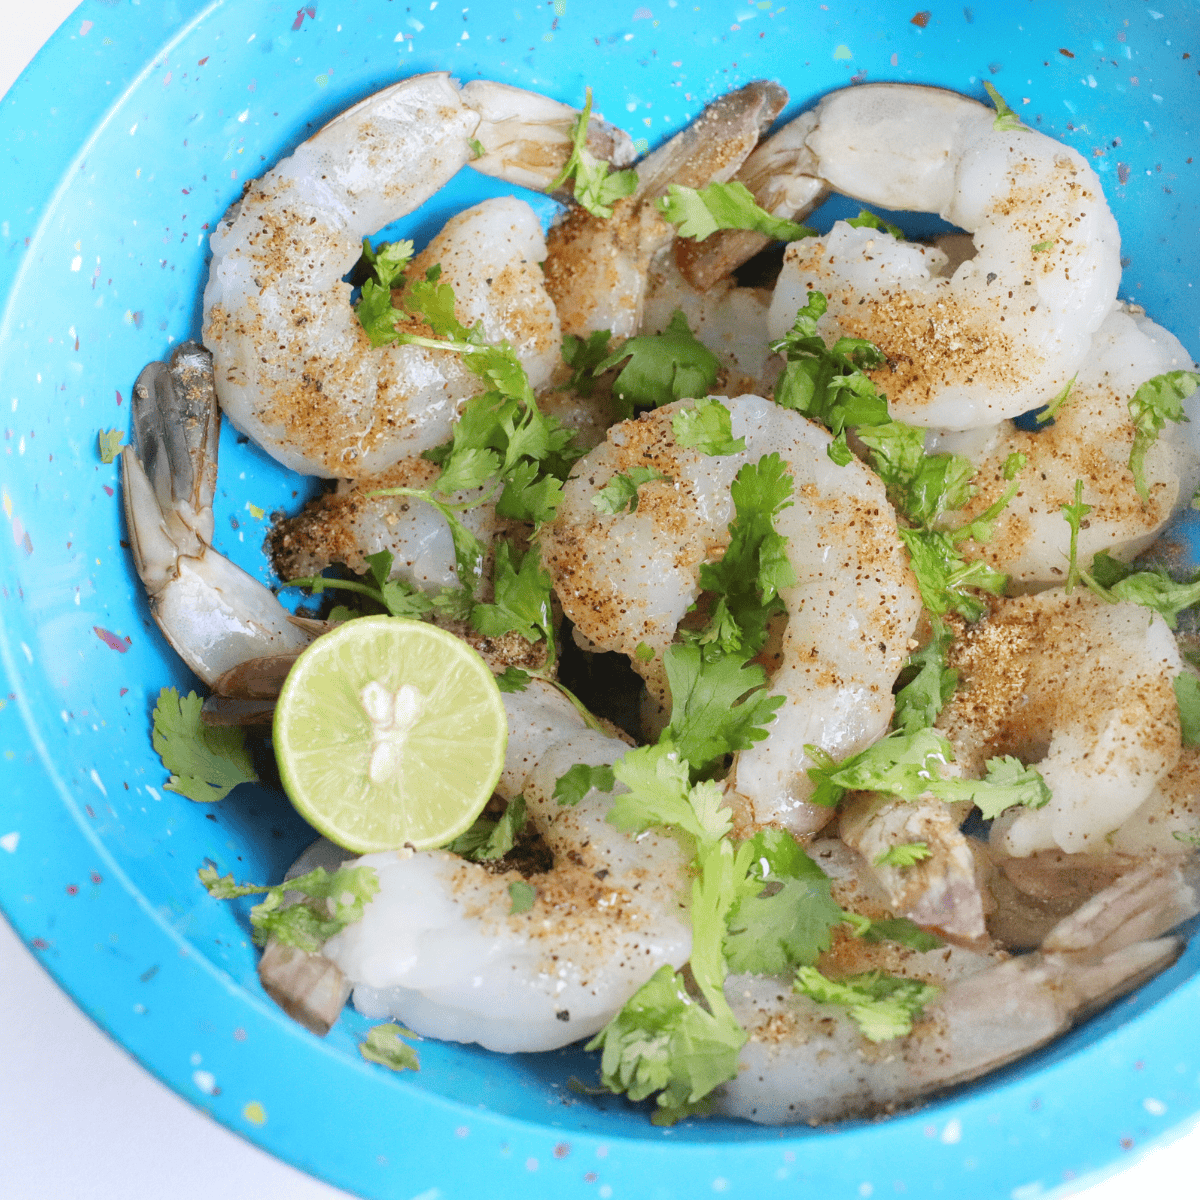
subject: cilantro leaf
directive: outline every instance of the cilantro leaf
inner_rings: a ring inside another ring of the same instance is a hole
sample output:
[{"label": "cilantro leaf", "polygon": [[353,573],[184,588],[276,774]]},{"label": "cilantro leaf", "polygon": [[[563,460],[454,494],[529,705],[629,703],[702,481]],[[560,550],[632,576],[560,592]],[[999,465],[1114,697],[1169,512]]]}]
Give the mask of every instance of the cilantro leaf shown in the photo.
[{"label": "cilantro leaf", "polygon": [[668,185],[667,195],[658,198],[655,203],[667,222],[676,225],[678,235],[702,241],[719,229],[749,230],[778,241],[791,242],[815,235],[815,231],[790,220],[775,217],[759,206],[750,190],[740,181],[732,180],[725,183],[713,182],[698,190],[673,183]]},{"label": "cilantro leaf", "polygon": [[531,461],[523,461],[516,464],[509,474],[502,492],[496,503],[496,516],[516,520],[527,521],[540,525],[552,520],[562,499],[563,483],[552,474],[542,474],[539,464]]},{"label": "cilantro leaf", "polygon": [[517,795],[511,799],[501,817],[495,820],[485,817],[478,818],[470,829],[446,845],[444,849],[474,861],[492,861],[504,857],[513,847],[517,835],[523,827],[527,818],[527,810],[523,796]]},{"label": "cilantro leaf", "polygon": [[1036,768],[1027,767],[1012,755],[989,759],[987,766],[987,772],[983,780],[949,779],[941,780],[929,790],[945,801],[970,800],[978,807],[984,819],[992,819],[1007,809],[1017,805],[1035,809],[1043,806],[1051,799],[1051,791]]},{"label": "cilantro leaf", "polygon": [[945,453],[929,455],[924,448],[926,430],[890,420],[886,424],[857,430],[860,441],[872,450],[871,463],[888,489],[889,497],[899,511],[923,528],[927,528],[946,512],[963,507],[975,492],[970,482],[976,470],[970,460],[961,455]]},{"label": "cilantro leaf", "polygon": [[414,253],[414,245],[411,240],[403,239],[392,242],[382,242],[377,249],[372,247],[369,239],[363,238],[363,257],[372,269],[375,279],[380,286],[389,290],[403,286],[404,278],[403,272],[410,262]]},{"label": "cilantro leaf", "polygon": [[383,1065],[394,1071],[408,1070],[419,1071],[419,1062],[416,1049],[402,1039],[419,1037],[415,1033],[395,1023],[386,1023],[370,1028],[365,1041],[359,1044],[360,1053],[365,1060]]},{"label": "cilantro leaf", "polygon": [[594,767],[583,764],[576,764],[556,780],[553,795],[560,805],[576,805],[593,789],[611,793],[615,786],[616,779],[611,766],[605,765]]},{"label": "cilantro leaf", "polygon": [[996,131],[1008,132],[1026,128],[1020,119],[990,82],[984,81],[983,85],[996,111],[993,127]]},{"label": "cilantro leaf", "polygon": [[908,732],[931,726],[958,686],[959,676],[957,670],[947,667],[947,650],[953,639],[953,632],[935,616],[932,620],[933,635],[927,645],[912,653],[901,676],[905,683],[896,694],[893,727]]},{"label": "cilantro leaf", "polygon": [[1173,686],[1177,700],[1183,745],[1190,746],[1200,744],[1200,679],[1189,672],[1184,672],[1174,677]]},{"label": "cilantro leaf", "polygon": [[884,221],[876,214],[868,210],[862,209],[856,218],[847,219],[846,224],[855,227],[865,227],[885,231],[898,241],[906,240],[903,231],[893,224]]},{"label": "cilantro leaf", "polygon": [[536,902],[536,891],[530,884],[524,881],[517,881],[510,884],[507,889],[511,902],[509,915],[514,915],[530,911]]},{"label": "cilantro leaf", "polygon": [[909,552],[911,566],[925,607],[936,617],[954,611],[969,621],[977,620],[987,610],[984,601],[969,593],[978,589],[1000,596],[1007,585],[1007,576],[995,570],[980,560],[967,561],[957,549],[954,536],[944,531],[901,528],[897,531]]},{"label": "cilantro leaf", "polygon": [[403,286],[405,281],[403,271],[413,255],[413,242],[405,240],[381,244],[377,250],[372,249],[369,239],[363,238],[363,256],[372,269],[374,277],[364,282],[355,311],[373,347],[379,347],[397,341],[396,322],[404,319],[405,313],[392,304],[392,290]]},{"label": "cilantro leaf", "polygon": [[[367,575],[369,581],[332,579],[324,576],[303,577],[287,581],[281,587],[306,587],[317,596],[327,589],[351,591],[366,596],[380,605],[391,615],[418,619],[433,610],[434,602],[414,585],[402,580],[389,579],[394,557],[387,549],[363,557],[368,565]],[[339,608],[330,613],[330,619],[352,619],[359,614],[348,609]]]},{"label": "cilantro leaf", "polygon": [[586,342],[577,336],[569,334],[564,335],[561,348],[561,355],[564,362],[574,370],[571,379],[564,387],[583,397],[590,396],[595,386],[596,376],[600,373],[597,369],[608,353],[608,344],[612,336],[610,330],[596,330],[590,334]]},{"label": "cilantro leaf", "polygon": [[574,124],[572,134],[572,150],[558,176],[545,190],[552,193],[574,176],[574,195],[576,202],[595,216],[605,218],[612,217],[612,204],[618,199],[632,194],[637,189],[637,171],[630,169],[610,173],[610,163],[597,159],[587,150],[586,143],[592,105],[592,93],[590,87],[585,90],[585,104]]},{"label": "cilantro leaf", "polygon": [[164,787],[199,802],[220,801],[239,784],[258,780],[245,744],[245,731],[238,727],[205,726],[200,719],[203,700],[193,691],[182,699],[174,687],[161,689],[153,714],[152,745],[170,776]]},{"label": "cilantro leaf", "polygon": [[925,842],[915,842],[895,845],[878,855],[874,860],[874,866],[891,866],[902,868],[912,866],[929,857],[931,852]]},{"label": "cilantro leaf", "polygon": [[532,676],[528,672],[510,665],[495,679],[501,692],[506,693],[524,692]]},{"label": "cilantro leaf", "polygon": [[[219,899],[231,899],[253,894],[265,894],[264,900],[250,910],[254,944],[262,946],[271,939],[297,947],[309,953],[315,952],[331,937],[362,917],[365,905],[379,890],[377,873],[369,866],[340,867],[331,874],[320,868],[277,885],[235,884],[232,874],[220,878],[214,867],[201,868],[197,875],[212,897]],[[301,893],[301,902],[284,905],[285,893]]]},{"label": "cilantro leaf", "polygon": [[533,546],[519,559],[508,540],[501,540],[496,547],[493,578],[495,599],[493,603],[477,603],[471,611],[471,625],[486,637],[498,637],[513,631],[532,643],[545,638],[550,645],[553,641],[552,616],[550,602],[552,583],[550,575],[541,568],[538,546]]},{"label": "cilantro leaf", "polygon": [[669,742],[630,750],[612,769],[615,778],[630,790],[615,798],[607,817],[609,822],[624,832],[637,833],[656,825],[673,825],[691,836],[700,847],[718,842],[732,827],[730,810],[723,806],[724,795],[717,785],[703,782],[691,785],[688,763]]},{"label": "cilantro leaf", "polygon": [[638,490],[641,485],[653,481],[670,481],[670,477],[655,468],[642,466],[634,466],[626,473],[619,472],[613,475],[609,482],[592,497],[592,504],[601,514],[614,515],[627,511],[636,512],[638,505]]},{"label": "cilantro leaf", "polygon": [[796,964],[813,964],[830,945],[832,928],[844,919],[840,906],[831,897],[831,882],[788,833],[774,829],[761,831],[742,845],[759,872],[749,874],[745,891],[731,908],[723,947],[730,971],[777,974]]},{"label": "cilantro leaf", "polygon": [[618,416],[623,419],[631,416],[635,406],[659,407],[680,399],[704,396],[714,386],[720,370],[720,361],[692,333],[682,310],[676,309],[666,329],[660,334],[632,337],[595,366],[596,375],[629,359],[613,384],[613,395],[623,402]]},{"label": "cilantro leaf", "polygon": [[[1115,559],[1105,550],[1094,555],[1091,573],[1082,571],[1077,565],[1074,544],[1077,519],[1069,510],[1082,508],[1084,516],[1090,510],[1090,506],[1064,506],[1063,510],[1072,525],[1072,546],[1069,562],[1068,580],[1081,579],[1094,593],[1110,603],[1125,602],[1135,603],[1159,613],[1170,628],[1175,630],[1180,612],[1200,602],[1200,578],[1188,583],[1176,582],[1163,571],[1136,571],[1130,566]],[[1075,491],[1078,497],[1081,484],[1078,480]]]},{"label": "cilantro leaf", "polygon": [[773,528],[773,518],[792,504],[792,480],[779,454],[768,454],[755,463],[746,463],[739,471],[730,489],[736,515],[729,527],[730,541],[720,562],[702,565],[698,576],[701,587],[720,597],[708,627],[697,637],[701,643],[717,642],[723,650],[740,652],[745,658],[757,653],[765,641],[770,615],[783,607],[777,596],[780,589],[795,585],[796,577],[787,555],[787,539]]},{"label": "cilantro leaf", "polygon": [[828,978],[811,966],[801,966],[796,973],[795,989],[820,1003],[844,1005],[866,1039],[876,1043],[906,1036],[911,1032],[913,1022],[940,993],[941,988],[913,979],[905,979],[876,972],[848,976],[836,981]]},{"label": "cilantro leaf", "polygon": [[700,397],[691,409],[681,409],[672,416],[673,435],[678,445],[685,448],[698,448],[702,453],[712,456],[724,456],[745,451],[745,438],[732,439],[732,417],[729,409],[716,397]]},{"label": "cilantro leaf", "polygon": [[861,935],[864,941],[871,943],[890,941],[920,952],[925,952],[940,948],[944,945],[942,939],[917,925],[908,918],[891,918],[870,921]]},{"label": "cilantro leaf", "polygon": [[113,429],[108,431],[100,430],[98,434],[98,451],[100,459],[103,464],[112,464],[121,452],[121,444],[123,436],[123,430]]},{"label": "cilantro leaf", "polygon": [[941,779],[940,766],[953,760],[950,744],[941,734],[927,727],[913,730],[893,732],[870,746],[838,763],[826,752],[814,745],[805,745],[806,752],[816,765],[806,772],[817,786],[810,802],[833,808],[847,790],[884,792],[912,800],[929,790]]},{"label": "cilantro leaf", "polygon": [[762,690],[766,680],[764,669],[734,656],[706,657],[698,645],[679,644],[668,647],[663,658],[672,697],[671,720],[661,738],[674,744],[680,756],[689,762],[694,772],[701,772],[715,760],[749,747],[768,736],[767,728],[786,698]]},{"label": "cilantro leaf", "polygon": [[1200,382],[1200,374],[1192,371],[1178,370],[1158,375],[1143,383],[1128,402],[1128,409],[1136,432],[1127,465],[1133,475],[1137,493],[1144,503],[1148,501],[1149,494],[1144,472],[1146,454],[1168,420],[1178,422],[1187,420],[1182,401],[1191,396]]}]

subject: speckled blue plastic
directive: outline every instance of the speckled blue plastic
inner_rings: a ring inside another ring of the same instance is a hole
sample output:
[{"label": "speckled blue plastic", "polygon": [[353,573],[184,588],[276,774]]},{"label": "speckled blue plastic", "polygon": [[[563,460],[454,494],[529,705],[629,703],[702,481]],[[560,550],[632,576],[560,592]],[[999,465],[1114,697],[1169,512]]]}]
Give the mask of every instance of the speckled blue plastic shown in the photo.
[{"label": "speckled blue plastic", "polygon": [[[983,97],[982,81],[993,82],[1026,121],[1076,147],[1094,163],[1124,232],[1123,292],[1200,352],[1200,299],[1192,284],[1199,243],[1200,16],[1194,3],[953,4],[919,14],[916,3],[798,3],[654,0],[649,7],[549,3],[322,1],[311,7],[253,2],[87,0],[47,46],[2,104],[3,193],[0,205],[2,478],[3,710],[0,714],[0,903],[27,943],[82,1007],[166,1083],[229,1127],[290,1162],[362,1196],[454,1200],[480,1196],[662,1198],[720,1193],[763,1200],[800,1195],[1034,1197],[1120,1160],[1200,1112],[1200,987],[1195,946],[1170,971],[1029,1061],[892,1120],[799,1131],[706,1120],[658,1130],[641,1108],[580,1097],[566,1086],[571,1075],[594,1079],[595,1064],[580,1052],[504,1057],[469,1048],[423,1043],[420,1075],[396,1075],[361,1061],[355,1046],[366,1025],[350,1012],[323,1042],[286,1019],[259,989],[244,907],[211,901],[195,879],[206,858],[241,878],[276,879],[311,835],[277,792],[245,786],[219,806],[199,806],[168,791],[149,740],[149,713],[160,686],[191,684],[149,618],[122,542],[117,466],[99,461],[98,431],[127,428],[129,388],[142,364],[198,330],[208,231],[242,186],[344,107],[405,74],[438,69],[510,82],[577,103],[591,84],[599,111],[653,145],[728,87],[765,75],[788,86],[792,115],[828,89],[867,79],[929,82]],[[260,544],[272,509],[295,510],[312,489],[225,429],[222,441],[216,548],[266,578]],[[406,226],[425,237],[453,210],[498,188],[468,171]]]}]

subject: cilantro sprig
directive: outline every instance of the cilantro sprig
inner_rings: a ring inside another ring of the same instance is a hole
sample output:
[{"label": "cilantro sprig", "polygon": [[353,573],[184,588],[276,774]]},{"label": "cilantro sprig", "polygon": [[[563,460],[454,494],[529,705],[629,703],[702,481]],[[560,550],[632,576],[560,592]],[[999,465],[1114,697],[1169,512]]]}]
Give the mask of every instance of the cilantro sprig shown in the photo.
[{"label": "cilantro sprig", "polygon": [[632,416],[635,407],[659,407],[681,399],[705,396],[715,384],[720,370],[720,360],[694,336],[682,311],[676,308],[665,330],[657,334],[634,336],[591,368],[597,375],[622,363],[626,364],[613,383],[613,395],[618,401],[618,420]]},{"label": "cilantro sprig", "polygon": [[629,169],[612,172],[609,163],[595,158],[587,149],[587,131],[592,111],[592,92],[589,86],[585,91],[585,104],[572,128],[572,150],[559,174],[545,190],[552,193],[573,178],[573,192],[576,202],[593,215],[602,218],[611,218],[615,201],[632,194],[637,188],[638,178],[635,170]]},{"label": "cilantro sprig", "polygon": [[1138,495],[1145,504],[1150,498],[1145,476],[1145,460],[1147,452],[1157,439],[1167,421],[1179,422],[1188,420],[1183,408],[1183,401],[1192,395],[1200,382],[1200,374],[1192,371],[1180,370],[1157,375],[1141,385],[1127,403],[1135,434],[1128,462]]},{"label": "cilantro sprig", "polygon": [[996,112],[996,116],[993,122],[993,128],[997,131],[1008,132],[1026,128],[1015,112],[1007,103],[996,88],[989,82],[985,80],[983,86],[989,97]]},{"label": "cilantro sprig", "polygon": [[498,819],[480,816],[467,831],[446,845],[444,849],[474,861],[493,861],[502,858],[512,850],[517,836],[527,820],[527,809],[523,796],[517,795],[510,800],[504,812]]},{"label": "cilantro sprig", "polygon": [[[295,946],[307,952],[315,952],[331,937],[362,917],[365,904],[378,892],[379,882],[375,870],[368,866],[342,867],[330,874],[322,867],[277,885],[236,884],[232,874],[221,877],[215,867],[202,867],[197,875],[211,896],[217,899],[230,899],[264,893],[264,899],[249,911],[255,945],[264,945],[270,939]],[[284,906],[284,897],[287,892],[301,893],[301,901]]]},{"label": "cilantro sprig", "polygon": [[791,242],[816,235],[814,230],[787,219],[775,217],[759,206],[750,190],[741,182],[733,180],[725,183],[713,182],[698,190],[673,183],[668,186],[667,194],[656,201],[656,206],[670,224],[676,225],[679,236],[702,241],[718,230],[727,229],[747,230],[759,233],[773,240]]},{"label": "cilantro sprig", "polygon": [[908,1035],[925,1007],[940,995],[941,989],[919,980],[890,976],[879,971],[847,976],[837,980],[830,979],[811,967],[803,966],[798,969],[794,988],[817,1002],[845,1007],[865,1038],[877,1043]]}]

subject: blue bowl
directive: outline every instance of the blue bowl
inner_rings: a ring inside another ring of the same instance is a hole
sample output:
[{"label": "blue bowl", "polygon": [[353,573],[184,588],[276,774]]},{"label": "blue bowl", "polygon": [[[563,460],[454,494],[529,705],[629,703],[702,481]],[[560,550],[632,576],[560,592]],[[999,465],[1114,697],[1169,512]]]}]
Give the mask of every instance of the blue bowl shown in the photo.
[{"label": "blue bowl", "polygon": [[[275,1155],[362,1196],[476,1197],[680,1197],[715,1191],[766,1199],[797,1194],[1031,1196],[1106,1166],[1200,1111],[1200,1045],[1183,1035],[1200,1017],[1199,948],[1129,998],[1026,1062],[893,1119],[809,1131],[709,1120],[656,1129],[639,1107],[581,1097],[567,1087],[571,1075],[594,1079],[595,1063],[577,1050],[513,1057],[432,1042],[421,1045],[421,1074],[396,1076],[357,1055],[365,1023],[350,1011],[324,1041],[287,1019],[260,990],[244,907],[210,900],[195,875],[206,859],[241,879],[276,880],[312,835],[276,791],[245,785],[218,806],[201,806],[163,789],[165,774],[149,743],[150,711],[161,686],[194,686],[151,621],[123,541],[117,466],[99,458],[98,432],[127,428],[129,388],[142,365],[198,331],[210,228],[243,186],[345,106],[406,74],[442,69],[509,82],[577,103],[591,84],[599,111],[653,145],[729,87],[767,76],[789,87],[791,116],[831,89],[866,79],[933,83],[980,97],[992,81],[1027,122],[1079,149],[1096,167],[1125,236],[1122,292],[1200,353],[1200,294],[1188,278],[1200,238],[1200,169],[1184,114],[1197,114],[1197,6],[1043,3],[917,11],[915,3],[676,3],[612,10],[568,0],[515,7],[490,1],[419,6],[328,0],[297,10],[256,0],[119,6],[115,0],[87,0],[12,90],[0,117],[5,149],[0,376],[4,382],[3,571],[3,750],[9,782],[0,798],[0,903],[28,946],[88,1013],[174,1090]],[[217,504],[217,549],[267,580],[261,544],[272,511],[295,511],[312,489],[225,427]],[[502,189],[468,172],[406,222],[405,232],[426,238],[452,211]]]}]

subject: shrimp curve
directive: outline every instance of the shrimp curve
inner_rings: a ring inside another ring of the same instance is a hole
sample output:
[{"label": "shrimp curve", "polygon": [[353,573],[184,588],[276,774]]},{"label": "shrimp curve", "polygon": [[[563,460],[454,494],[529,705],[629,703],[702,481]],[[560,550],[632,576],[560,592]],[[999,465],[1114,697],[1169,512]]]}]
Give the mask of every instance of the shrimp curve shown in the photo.
[{"label": "shrimp curve", "polygon": [[889,363],[872,374],[896,420],[955,431],[993,424],[1050,402],[1085,361],[1095,331],[1113,306],[1120,277],[1120,236],[1095,173],[1078,152],[1033,130],[998,128],[994,111],[964,96],[918,85],[875,84],[834,92],[821,100],[806,144],[816,157],[816,173],[838,192],[889,208],[933,211],[972,234],[977,252],[948,278],[936,278],[924,248],[898,242],[887,232],[837,223],[827,237],[791,243],[776,289],[768,330],[774,339],[788,330],[810,289],[824,292],[829,302],[823,332],[868,338],[884,352]]}]

